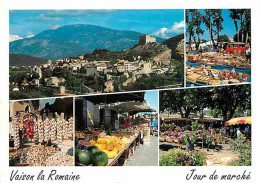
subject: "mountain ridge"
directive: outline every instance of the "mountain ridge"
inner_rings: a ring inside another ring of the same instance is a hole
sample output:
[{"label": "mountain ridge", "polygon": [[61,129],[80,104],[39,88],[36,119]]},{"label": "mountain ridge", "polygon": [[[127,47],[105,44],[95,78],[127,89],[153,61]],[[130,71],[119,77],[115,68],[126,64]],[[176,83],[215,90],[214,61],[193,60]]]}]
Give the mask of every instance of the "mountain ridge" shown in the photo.
[{"label": "mountain ridge", "polygon": [[[85,24],[74,24],[72,25],[68,25],[62,26],[56,29],[49,29],[41,32],[37,34],[33,37],[14,41],[9,43],[10,53],[19,54],[23,54],[32,56],[41,57],[45,59],[60,59],[64,57],[75,56],[82,54],[89,53],[96,49],[108,49],[112,51],[118,51],[131,48],[138,43],[139,37],[142,33],[134,31],[121,30],[117,30],[103,27],[95,25]],[[160,43],[166,40],[162,38],[156,37],[156,41]]]}]

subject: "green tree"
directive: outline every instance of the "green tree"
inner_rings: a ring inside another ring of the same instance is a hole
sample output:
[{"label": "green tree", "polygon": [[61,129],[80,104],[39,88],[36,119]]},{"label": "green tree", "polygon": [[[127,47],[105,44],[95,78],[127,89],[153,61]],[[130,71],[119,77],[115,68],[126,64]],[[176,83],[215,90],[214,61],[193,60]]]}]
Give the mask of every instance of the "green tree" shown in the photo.
[{"label": "green tree", "polygon": [[202,19],[203,21],[203,16],[200,12],[200,11],[195,9],[195,10],[192,11],[192,16],[193,16],[195,17],[191,19],[194,19],[194,24],[195,32],[197,36],[197,39],[195,35],[193,35],[195,46],[196,44],[196,50],[200,49],[199,48],[199,46],[201,42],[200,35],[203,35],[204,34],[204,30],[202,28],[201,30]]},{"label": "green tree", "polygon": [[202,88],[196,89],[198,88],[193,89],[177,90],[169,90],[161,91],[160,94],[160,111],[163,112],[169,111],[167,112],[172,113],[180,113],[180,115],[184,118],[189,118],[189,117],[192,112],[197,113],[201,113],[203,109],[210,106],[212,102],[211,97],[210,97],[212,93],[212,89],[206,88]]},{"label": "green tree", "polygon": [[222,29],[223,29],[222,22],[223,24],[222,11],[221,9],[206,9],[205,11],[205,15],[203,17],[204,24],[205,24],[209,32],[210,37],[214,48],[217,48],[217,44],[214,40],[214,36],[217,35],[217,40],[219,40],[219,34]]},{"label": "green tree", "polygon": [[49,78],[53,76],[52,74],[53,74],[51,70],[47,69],[42,69],[42,78]]},{"label": "green tree", "polygon": [[219,42],[230,42],[230,41],[227,35],[225,33],[224,35],[220,35],[219,38]]},{"label": "green tree", "polygon": [[186,29],[186,34],[188,38],[189,45],[191,48],[191,43],[192,39],[194,36],[194,21],[193,10],[186,9],[185,11],[187,12],[185,12],[186,26],[187,24]]},{"label": "green tree", "polygon": [[236,85],[234,86],[215,87],[214,89],[213,102],[213,105],[211,106],[212,110],[216,108],[220,110],[224,121],[226,121],[232,118],[237,110],[239,109],[241,113],[241,111],[246,111],[251,109],[251,85]]},{"label": "green tree", "polygon": [[69,70],[70,69],[66,68],[56,67],[53,71],[53,76],[59,77],[62,78],[66,78],[68,76]]},{"label": "green tree", "polygon": [[83,85],[84,81],[85,80],[78,78],[72,74],[68,74],[67,81],[66,79],[65,85],[66,89],[82,93],[84,93],[88,91],[84,84]]}]

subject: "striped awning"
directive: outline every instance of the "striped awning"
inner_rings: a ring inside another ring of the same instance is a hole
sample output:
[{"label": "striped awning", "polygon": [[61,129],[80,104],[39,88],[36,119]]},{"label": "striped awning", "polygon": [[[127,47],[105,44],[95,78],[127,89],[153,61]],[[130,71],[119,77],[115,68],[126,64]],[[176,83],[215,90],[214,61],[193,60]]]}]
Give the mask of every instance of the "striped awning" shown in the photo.
[{"label": "striped awning", "polygon": [[228,126],[240,124],[251,124],[251,116],[247,116],[249,117],[244,117],[234,118],[230,120],[225,123],[225,126]]}]

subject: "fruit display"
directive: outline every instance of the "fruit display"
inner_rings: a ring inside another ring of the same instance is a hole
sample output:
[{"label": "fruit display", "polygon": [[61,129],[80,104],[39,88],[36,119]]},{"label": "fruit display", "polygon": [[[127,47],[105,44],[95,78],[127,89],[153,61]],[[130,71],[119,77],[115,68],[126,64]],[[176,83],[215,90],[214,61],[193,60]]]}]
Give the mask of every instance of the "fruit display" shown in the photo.
[{"label": "fruit display", "polygon": [[86,150],[80,150],[76,156],[78,157],[78,161],[83,164],[86,165],[90,165],[92,162],[92,155],[90,151]]},{"label": "fruit display", "polygon": [[101,151],[94,153],[92,158],[92,162],[94,166],[106,166],[108,163],[108,157],[106,153]]},{"label": "fruit display", "polygon": [[90,146],[88,147],[84,146],[84,147],[81,146],[82,149],[77,148],[75,149],[75,153],[76,161],[82,165],[89,166],[89,165],[98,166],[106,166],[108,163],[108,159],[109,159],[107,154],[103,151],[99,150],[98,147],[94,146]]},{"label": "fruit display", "polygon": [[118,155],[120,151],[124,150],[125,146],[131,142],[131,138],[129,138],[125,136],[119,136],[121,137],[115,136],[103,136],[105,137],[100,137],[95,140],[92,139],[88,141],[83,140],[79,140],[78,142],[78,146],[75,151],[76,161],[83,165],[104,166],[108,164],[108,160],[114,158]]}]

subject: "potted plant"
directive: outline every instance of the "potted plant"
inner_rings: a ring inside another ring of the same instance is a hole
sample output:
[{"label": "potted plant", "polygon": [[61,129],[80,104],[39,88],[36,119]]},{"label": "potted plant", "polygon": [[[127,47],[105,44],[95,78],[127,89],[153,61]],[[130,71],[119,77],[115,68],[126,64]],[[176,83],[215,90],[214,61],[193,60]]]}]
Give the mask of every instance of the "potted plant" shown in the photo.
[{"label": "potted plant", "polygon": [[184,137],[184,141],[186,145],[186,149],[189,150],[194,150],[194,145],[195,141],[199,138],[198,137],[196,134],[195,136],[192,134],[188,135],[187,133]]}]

